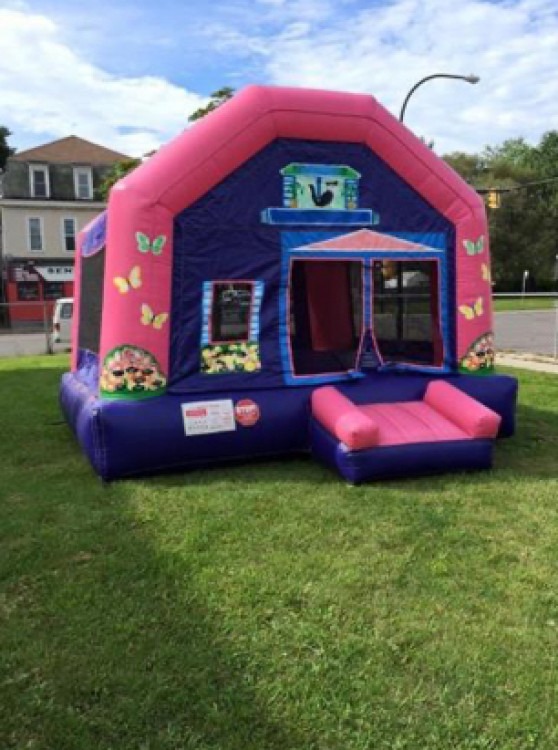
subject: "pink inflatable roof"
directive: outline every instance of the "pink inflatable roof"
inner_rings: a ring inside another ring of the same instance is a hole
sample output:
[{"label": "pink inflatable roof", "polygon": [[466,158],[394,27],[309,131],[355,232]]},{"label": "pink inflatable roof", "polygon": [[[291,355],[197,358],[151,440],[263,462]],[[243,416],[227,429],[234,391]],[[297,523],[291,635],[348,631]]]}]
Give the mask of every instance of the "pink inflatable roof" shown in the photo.
[{"label": "pink inflatable roof", "polygon": [[119,183],[119,188],[137,190],[146,199],[160,204],[175,215],[207,192],[252,156],[276,138],[290,138],[361,143],[366,144],[448,219],[456,224],[468,215],[484,216],[484,207],[480,196],[426,146],[371,96],[308,89],[249,86],[224,105],[205,117],[165,146],[140,168]]}]

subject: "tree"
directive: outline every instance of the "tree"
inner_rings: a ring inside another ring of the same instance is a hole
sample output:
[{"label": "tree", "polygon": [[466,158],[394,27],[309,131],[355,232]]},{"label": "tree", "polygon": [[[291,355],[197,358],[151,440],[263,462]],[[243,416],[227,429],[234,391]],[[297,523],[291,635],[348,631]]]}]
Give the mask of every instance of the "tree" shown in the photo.
[{"label": "tree", "polygon": [[[550,131],[544,135],[537,146],[530,145],[522,138],[510,139],[498,146],[486,147],[481,154],[451,154],[444,158],[470,184],[478,189],[498,188],[501,192],[501,207],[490,211],[489,218],[494,281],[498,290],[519,291],[524,270],[530,270],[530,277],[535,279],[538,290],[550,289],[554,282],[555,257],[558,250],[558,240],[555,229],[558,219],[558,178],[558,151],[558,131]],[[540,180],[553,180],[540,185]]]},{"label": "tree", "polygon": [[117,162],[112,166],[103,180],[99,188],[99,195],[102,201],[108,200],[108,196],[112,187],[117,182],[133,170],[143,162],[140,158],[131,158],[129,159],[124,159]]},{"label": "tree", "polygon": [[481,154],[469,154],[462,152],[454,152],[443,157],[446,162],[468,183],[477,187],[485,187],[484,182],[486,174],[486,166]]},{"label": "tree", "polygon": [[233,88],[225,86],[210,94],[210,101],[206,106],[198,109],[189,116],[188,121],[191,122],[195,122],[216,109],[234,96],[235,91]]},{"label": "tree", "polygon": [[[117,182],[142,163],[143,160],[136,158],[122,160],[115,163],[101,184],[99,190],[99,194],[102,200],[107,200],[111,189],[114,185]],[[210,112],[216,109],[226,101],[232,98],[235,92],[233,88],[227,87],[222,88],[210,94],[210,101],[206,106],[197,110],[188,117],[188,122],[193,122],[200,119]],[[155,150],[144,155],[144,157],[151,157],[155,152]]]},{"label": "tree", "polygon": [[11,135],[10,130],[4,126],[0,126],[0,172],[4,170],[8,159],[14,152],[15,154],[15,149],[11,148],[8,144],[8,139]]}]

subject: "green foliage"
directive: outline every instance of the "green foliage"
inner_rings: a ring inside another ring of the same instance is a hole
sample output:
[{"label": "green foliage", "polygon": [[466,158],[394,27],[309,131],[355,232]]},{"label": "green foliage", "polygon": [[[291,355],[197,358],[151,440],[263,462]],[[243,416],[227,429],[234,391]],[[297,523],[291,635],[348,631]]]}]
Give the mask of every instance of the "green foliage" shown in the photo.
[{"label": "green foliage", "polygon": [[532,158],[533,147],[528,144],[523,137],[512,139],[505,140],[500,146],[487,146],[483,153],[483,158],[486,164],[494,164],[501,161],[512,164],[518,167],[525,166],[529,164]]},{"label": "green foliage", "polygon": [[99,195],[100,199],[106,201],[108,197],[110,190],[114,185],[117,182],[141,164],[143,161],[139,158],[131,158],[116,162],[111,168],[102,182],[99,188]]},{"label": "green foliage", "polygon": [[[101,200],[108,200],[109,193],[113,185],[143,162],[138,157],[117,162],[111,169],[102,183],[99,190],[99,196]],[[193,122],[200,119],[204,116],[218,107],[234,95],[234,89],[229,87],[224,87],[210,94],[211,99],[206,106],[197,110],[189,116],[188,121]],[[153,151],[145,155],[147,157],[151,156],[156,152]]]},{"label": "green foliage", "polygon": [[[524,269],[529,271],[531,288],[541,291],[552,290],[555,286],[556,256],[558,252],[558,237],[556,230],[558,215],[558,131],[548,131],[537,146],[532,146],[522,138],[510,139],[498,146],[487,147],[479,154],[453,153],[444,158],[469,183],[478,189],[498,188],[502,190],[500,207],[489,212],[491,247],[495,288],[501,291],[520,291]],[[557,180],[548,183],[528,185],[551,177]]]},{"label": "green foliage", "polygon": [[0,126],[0,172],[5,168],[7,160],[14,152],[15,154],[15,149],[11,148],[8,144],[8,139],[11,135],[11,131],[4,126]]},{"label": "green foliage", "polygon": [[480,186],[485,174],[485,165],[480,155],[476,154],[469,154],[462,152],[454,152],[443,157],[445,161],[462,176],[465,181],[476,186]]},{"label": "green foliage", "polygon": [[222,104],[232,98],[235,92],[233,88],[225,86],[210,94],[210,102],[204,107],[200,108],[189,116],[188,121],[195,122],[216,109]]},{"label": "green foliage", "polygon": [[504,312],[530,310],[534,311],[554,309],[555,302],[558,302],[558,297],[533,297],[515,298],[497,298],[493,299],[493,308],[495,312]]},{"label": "green foliage", "polygon": [[556,590],[557,507],[558,377],[534,373],[521,374],[518,436],[495,445],[495,471],[390,482],[351,487],[307,457],[103,484],[92,472],[67,425],[58,423],[57,384],[68,361],[59,356],[0,361],[0,410],[5,435],[0,466],[0,745],[3,750],[478,750],[555,750],[558,744],[555,655],[558,647],[558,594]]}]

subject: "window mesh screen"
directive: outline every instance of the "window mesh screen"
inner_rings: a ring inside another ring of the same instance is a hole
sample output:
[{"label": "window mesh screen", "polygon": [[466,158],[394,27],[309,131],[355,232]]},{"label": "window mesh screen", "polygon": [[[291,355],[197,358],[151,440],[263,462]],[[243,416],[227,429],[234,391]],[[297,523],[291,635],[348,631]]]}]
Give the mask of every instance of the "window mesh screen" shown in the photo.
[{"label": "window mesh screen", "polygon": [[432,261],[398,261],[388,260],[374,262],[374,307],[373,322],[376,341],[382,357],[388,361],[413,363],[440,366],[442,357],[441,336],[439,326],[439,311],[437,263]]},{"label": "window mesh screen", "polygon": [[250,328],[250,316],[252,303],[253,285],[249,282],[215,282],[213,286],[212,314],[211,323],[211,343],[229,342],[233,341],[237,342],[248,341]]},{"label": "window mesh screen", "polygon": [[100,346],[101,321],[103,297],[103,287],[105,260],[105,247],[90,257],[81,257],[80,309],[78,343],[79,349],[86,349],[98,354]]}]

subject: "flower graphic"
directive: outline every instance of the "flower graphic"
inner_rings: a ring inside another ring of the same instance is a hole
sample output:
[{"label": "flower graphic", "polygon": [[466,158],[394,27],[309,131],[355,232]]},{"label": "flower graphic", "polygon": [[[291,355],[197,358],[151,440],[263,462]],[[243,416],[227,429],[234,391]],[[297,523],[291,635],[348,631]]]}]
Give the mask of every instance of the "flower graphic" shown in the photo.
[{"label": "flower graphic", "polygon": [[206,345],[201,350],[201,372],[205,374],[250,373],[258,372],[261,368],[261,363],[259,355],[259,346],[257,342],[243,342],[215,345]]}]

